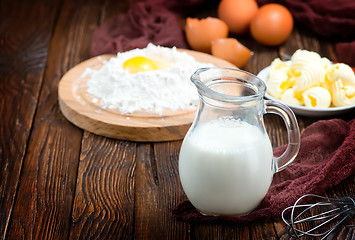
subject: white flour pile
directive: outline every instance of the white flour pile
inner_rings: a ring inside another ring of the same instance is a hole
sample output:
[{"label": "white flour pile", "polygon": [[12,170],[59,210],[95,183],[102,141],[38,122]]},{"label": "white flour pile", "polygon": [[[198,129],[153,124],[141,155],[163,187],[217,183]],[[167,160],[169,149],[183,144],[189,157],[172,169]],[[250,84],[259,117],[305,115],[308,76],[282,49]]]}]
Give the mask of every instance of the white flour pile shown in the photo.
[{"label": "white flour pile", "polygon": [[[194,85],[190,80],[190,76],[199,68],[204,67],[210,67],[214,65],[207,63],[200,63],[194,60],[194,58],[186,53],[179,52],[174,48],[171,49],[150,44],[144,49],[137,49],[122,53],[118,53],[117,56],[105,62],[102,68],[97,70],[87,68],[83,74],[83,77],[89,75],[90,77],[87,83],[87,92],[94,97],[92,102],[100,104],[101,107],[107,109],[116,109],[120,112],[125,114],[143,110],[144,111],[154,112],[161,115],[164,109],[174,110],[181,109],[188,109],[193,107],[197,104],[198,98],[197,90]],[[139,72],[134,74],[130,73],[123,68],[124,63],[128,60],[138,56],[142,56],[157,63],[160,69],[149,71]]]}]

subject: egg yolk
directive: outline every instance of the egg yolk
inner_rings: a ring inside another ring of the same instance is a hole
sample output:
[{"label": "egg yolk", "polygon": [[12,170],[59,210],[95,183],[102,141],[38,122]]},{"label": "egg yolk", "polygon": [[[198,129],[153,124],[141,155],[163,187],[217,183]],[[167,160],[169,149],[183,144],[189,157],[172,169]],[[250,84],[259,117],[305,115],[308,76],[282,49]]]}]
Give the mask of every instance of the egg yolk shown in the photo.
[{"label": "egg yolk", "polygon": [[133,74],[140,72],[150,71],[159,69],[156,65],[151,59],[142,56],[138,56],[130,59],[129,59],[123,63],[123,69]]}]

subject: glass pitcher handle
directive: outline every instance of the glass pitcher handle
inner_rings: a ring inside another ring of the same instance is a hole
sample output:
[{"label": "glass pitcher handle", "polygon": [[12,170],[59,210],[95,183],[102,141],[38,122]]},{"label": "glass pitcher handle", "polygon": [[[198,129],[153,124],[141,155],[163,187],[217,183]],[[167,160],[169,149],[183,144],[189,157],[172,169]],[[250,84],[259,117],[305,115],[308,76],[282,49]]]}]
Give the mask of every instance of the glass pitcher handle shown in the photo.
[{"label": "glass pitcher handle", "polygon": [[294,160],[298,153],[300,146],[300,133],[299,128],[296,117],[290,108],[283,104],[275,101],[267,100],[269,101],[265,101],[266,113],[273,113],[279,115],[285,122],[288,135],[288,144],[287,148],[283,154],[279,157],[274,157],[274,161],[276,165],[275,168],[275,172],[278,172],[284,169]]}]

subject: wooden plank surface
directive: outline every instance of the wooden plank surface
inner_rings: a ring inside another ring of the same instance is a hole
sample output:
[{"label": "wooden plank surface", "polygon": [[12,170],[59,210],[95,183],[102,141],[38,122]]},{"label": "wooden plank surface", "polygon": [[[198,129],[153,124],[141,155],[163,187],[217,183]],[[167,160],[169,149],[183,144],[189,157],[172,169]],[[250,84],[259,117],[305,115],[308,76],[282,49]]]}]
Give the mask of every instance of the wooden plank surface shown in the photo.
[{"label": "wooden plank surface", "polygon": [[[81,153],[78,172],[77,181],[71,220],[71,225],[69,239],[89,239],[93,238],[102,239],[133,239],[134,233],[134,195],[136,160],[136,143],[108,139],[85,132],[81,145]],[[97,10],[96,14],[92,14],[90,18],[95,20],[90,25],[90,30],[93,30],[105,20],[127,10],[128,3],[125,1],[97,1]],[[88,54],[88,50],[84,53]]]},{"label": "wooden plank surface", "polygon": [[180,142],[171,142],[152,144],[140,144],[137,149],[137,156],[136,161],[137,167],[136,171],[135,202],[135,239],[189,239],[189,228],[188,224],[178,221],[172,217],[172,210],[178,203],[184,199],[182,189],[179,182],[177,167],[177,160],[180,147]]},{"label": "wooden plank surface", "polygon": [[23,163],[26,153],[29,139],[36,110],[38,106],[38,100],[48,53],[48,48],[55,22],[60,6],[59,1],[51,1],[51,3],[43,4],[39,2],[32,3],[28,1],[2,1],[0,5],[0,115],[1,122],[0,127],[0,197],[0,238],[4,238],[9,225],[17,190]]},{"label": "wooden plank surface", "polygon": [[135,160],[136,148],[136,144],[132,142],[117,141],[85,132],[82,142],[82,146],[76,188],[69,239],[87,239],[91,238],[106,239],[133,239],[134,214],[134,203],[135,173],[136,165]]},{"label": "wooden plank surface", "polygon": [[[67,121],[59,110],[57,90],[59,81],[66,71],[89,57],[90,41],[92,33],[97,26],[111,17],[128,10],[128,1],[101,0],[12,1],[0,0],[0,185],[0,239],[224,239],[290,239],[286,227],[281,218],[262,220],[247,224],[215,223],[188,223],[179,221],[172,216],[171,210],[186,197],[179,182],[178,169],[178,157],[181,141],[158,143],[138,143],[101,137],[79,129]],[[256,53],[243,69],[256,73],[270,64],[275,57],[290,55],[297,49],[302,48],[316,51],[332,60],[336,60],[334,44],[297,26],[287,42],[279,47],[263,47],[246,35],[237,38]],[[282,120],[277,116],[269,114],[265,116],[266,129],[274,146],[285,144],[288,138]],[[329,190],[323,195],[332,197],[355,196],[355,177],[353,176]],[[342,226],[332,235],[332,239],[355,239],[354,219]],[[193,16],[216,16],[216,1],[210,5],[188,12]],[[301,130],[321,118],[298,117],[299,126]],[[355,117],[352,113],[338,116],[347,121]]]},{"label": "wooden plank surface", "polygon": [[[8,232],[9,239],[60,239],[67,238],[70,226],[70,219],[75,188],[82,131],[65,120],[61,114],[58,105],[57,87],[60,78],[68,69],[81,60],[79,53],[82,45],[89,44],[84,40],[89,38],[91,33],[86,28],[95,21],[91,17],[95,10],[92,5],[85,5],[83,1],[73,1],[57,2],[58,6],[43,3],[38,1],[38,7],[48,6],[43,10],[43,17],[37,21],[46,23],[49,16],[55,15],[55,26],[48,30],[50,39],[46,69],[40,95],[30,139],[28,143],[28,149],[23,165],[21,178]],[[26,6],[34,11],[34,18],[38,17],[37,6]],[[47,14],[55,9],[59,12]]]}]

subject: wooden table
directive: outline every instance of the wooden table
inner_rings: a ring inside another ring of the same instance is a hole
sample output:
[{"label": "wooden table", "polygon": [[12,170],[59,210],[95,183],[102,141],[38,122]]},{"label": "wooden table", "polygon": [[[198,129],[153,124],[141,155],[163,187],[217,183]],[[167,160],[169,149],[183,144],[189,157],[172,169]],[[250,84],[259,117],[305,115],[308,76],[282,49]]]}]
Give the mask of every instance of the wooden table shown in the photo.
[{"label": "wooden table", "polygon": [[[68,70],[89,57],[90,38],[95,28],[108,18],[128,10],[128,1],[109,0],[105,1],[67,0],[39,1],[1,0],[0,8],[0,239],[213,239],[288,239],[287,229],[280,218],[260,221],[249,224],[235,224],[217,223],[209,224],[187,223],[179,221],[172,216],[171,210],[185,198],[178,176],[178,157],[181,141],[150,143],[139,143],[105,138],[77,128],[64,118],[58,106],[58,82]],[[273,59],[283,53],[290,54],[300,48],[316,51],[332,60],[336,59],[333,43],[317,37],[297,25],[291,36],[285,44],[277,48],[270,48],[259,45],[248,36],[240,37],[241,41],[256,53],[243,69],[255,73],[270,64]],[[269,115],[264,120],[274,146],[285,143],[286,137],[282,121],[277,117]],[[355,196],[354,175],[326,192],[325,196]],[[354,220],[353,220],[339,228],[333,239],[355,239]],[[299,126],[303,129],[321,118],[310,118],[298,116]],[[191,13],[192,16],[216,15],[215,3],[211,8],[204,8],[204,12]],[[354,112],[336,117],[346,120],[354,119]]]}]

